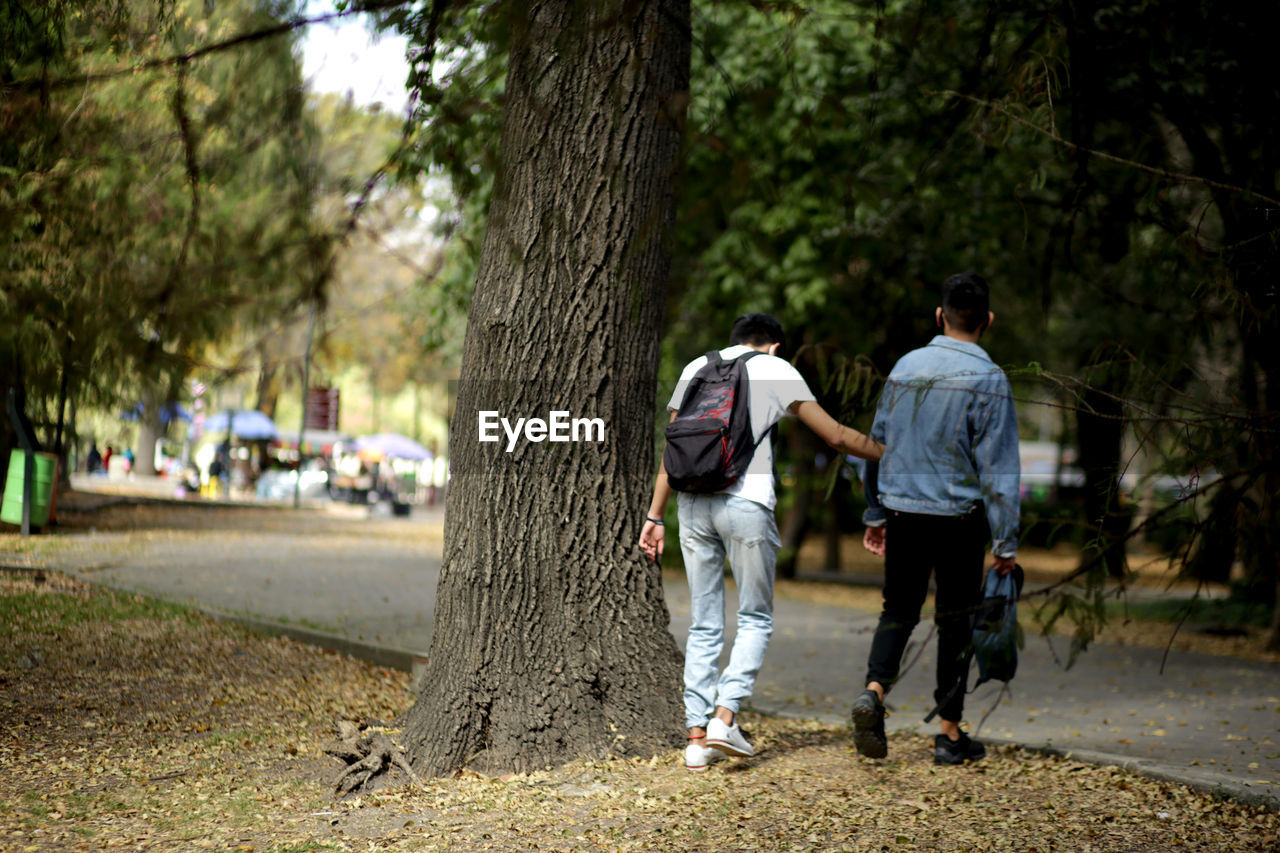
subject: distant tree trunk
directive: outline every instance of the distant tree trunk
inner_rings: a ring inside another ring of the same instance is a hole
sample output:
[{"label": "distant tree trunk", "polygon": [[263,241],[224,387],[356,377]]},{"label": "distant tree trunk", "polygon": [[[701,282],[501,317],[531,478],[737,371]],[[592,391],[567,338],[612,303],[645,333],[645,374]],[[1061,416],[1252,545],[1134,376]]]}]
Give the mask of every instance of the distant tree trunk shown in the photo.
[{"label": "distant tree trunk", "polygon": [[13,394],[18,418],[22,426],[22,430],[28,434],[33,442],[38,453],[42,448],[33,423],[27,413],[27,389],[22,357],[15,352],[12,357],[12,366],[9,377],[5,377],[4,397],[0,402],[5,408],[3,416],[3,428],[0,432],[0,437],[6,442],[0,445],[3,457],[0,461],[0,474],[7,477],[7,473],[11,450],[22,448],[22,443],[8,410],[8,395]]},{"label": "distant tree trunk", "polygon": [[[1086,544],[1082,556],[1084,562],[1101,561],[1110,577],[1118,579],[1124,577],[1126,566],[1125,543],[1132,515],[1120,505],[1120,472],[1124,419],[1122,396],[1124,367],[1117,364],[1097,363],[1086,375],[1087,385],[1077,417],[1079,462],[1085,476],[1084,495],[1086,523],[1093,528],[1086,531]],[[1104,354],[1098,361],[1108,358]]]},{"label": "distant tree trunk", "polygon": [[[410,762],[419,773],[437,775],[468,765],[526,771],[583,756],[651,754],[683,743],[679,652],[670,633],[658,567],[644,560],[636,545],[653,473],[654,397],[683,111],[687,102],[690,39],[688,0],[553,0],[506,4],[512,36],[499,169],[469,319],[450,447],[453,474],[432,644],[419,698],[401,721]],[[489,409],[508,419],[546,417],[551,410],[605,421],[605,443],[520,442],[508,453],[506,436],[491,444],[477,441],[477,413]]]},{"label": "distant tree trunk", "polygon": [[781,544],[777,567],[777,576],[784,578],[795,578],[797,571],[798,554],[810,526],[816,475],[815,464],[817,445],[815,435],[806,428],[795,428],[790,431],[789,448],[795,473],[794,496],[792,505],[784,521],[780,535]]},{"label": "distant tree trunk", "polygon": [[57,403],[55,437],[53,442],[52,451],[60,456],[63,452],[65,421],[69,382],[69,359],[64,355],[61,361],[58,399]]},{"label": "distant tree trunk", "polygon": [[79,438],[77,428],[75,397],[73,392],[68,399],[68,425],[60,460],[58,489],[62,491],[69,491],[71,487],[71,473],[76,470],[76,466],[80,458]]},{"label": "distant tree trunk", "polygon": [[57,405],[55,435],[51,450],[58,456],[58,468],[56,488],[60,490],[70,489],[70,478],[68,444],[66,440],[66,420],[69,397],[69,360],[65,353],[61,359],[59,389]]},{"label": "distant tree trunk", "polygon": [[156,472],[154,463],[156,446],[161,430],[159,425],[160,417],[157,396],[150,387],[145,387],[141,395],[141,409],[138,420],[138,429],[133,470],[136,474],[144,476],[154,476]]},{"label": "distant tree trunk", "polygon": [[1236,558],[1240,529],[1238,518],[1240,513],[1241,493],[1237,487],[1225,485],[1215,490],[1208,504],[1208,513],[1198,525],[1198,545],[1186,568],[1187,573],[1196,579],[1208,582],[1225,584],[1230,581],[1231,571]]},{"label": "distant tree trunk", "polygon": [[413,431],[412,438],[416,441],[420,443],[422,439],[422,434],[421,425],[422,421],[421,414],[421,382],[415,380],[412,384],[413,388]]},{"label": "distant tree trunk", "polygon": [[263,353],[256,385],[256,409],[269,417],[274,418],[279,395],[279,388],[276,382],[276,378],[279,371],[279,365],[269,361]]},{"label": "distant tree trunk", "polygon": [[[1229,244],[1237,247],[1228,260],[1243,310],[1239,312],[1244,353],[1249,373],[1258,378],[1245,384],[1245,401],[1254,422],[1249,436],[1248,459],[1260,474],[1260,482],[1249,493],[1251,508],[1247,524],[1240,524],[1240,553],[1249,580],[1273,583],[1276,592],[1267,647],[1280,651],[1280,566],[1277,561],[1280,543],[1280,445],[1275,438],[1280,427],[1280,324],[1280,215],[1280,208],[1237,204],[1236,200],[1220,203]],[[1266,166],[1274,176],[1274,157]]]},{"label": "distant tree trunk", "polygon": [[12,450],[21,446],[7,409],[8,395],[12,392],[20,399],[23,392],[22,380],[20,372],[20,363],[16,353],[5,353],[0,350],[0,357],[7,356],[0,372],[0,490],[7,481],[7,473]]},{"label": "distant tree trunk", "polygon": [[[837,472],[837,481],[829,499],[827,500],[825,509],[828,514],[825,542],[825,571],[838,573],[842,571],[842,528],[841,521],[846,501],[844,489],[847,487],[841,482]],[[843,456],[837,455],[826,464],[838,468],[843,465]],[[827,476],[831,476],[830,468],[826,468]]]}]

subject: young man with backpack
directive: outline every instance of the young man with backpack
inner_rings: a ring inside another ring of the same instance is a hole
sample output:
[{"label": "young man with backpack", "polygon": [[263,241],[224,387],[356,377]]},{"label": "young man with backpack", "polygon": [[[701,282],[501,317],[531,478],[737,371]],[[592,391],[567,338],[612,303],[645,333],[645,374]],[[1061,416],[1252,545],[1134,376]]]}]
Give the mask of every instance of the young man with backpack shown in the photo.
[{"label": "young man with backpack", "polygon": [[901,659],[927,594],[930,576],[935,576],[938,655],[935,696],[943,730],[935,738],[935,764],[960,764],[984,757],[985,747],[961,731],[974,610],[982,601],[982,572],[988,541],[992,541],[993,570],[1002,576],[1014,571],[1019,520],[1020,470],[1017,423],[1009,380],[978,343],[995,318],[989,309],[989,285],[983,277],[971,272],[952,276],[943,283],[942,306],[934,312],[941,334],[901,358],[887,377],[870,435],[889,447],[879,465],[868,466],[865,546],[885,559],[884,603],[869,655],[866,690],[852,704],[855,748],[866,757],[883,758],[887,753],[884,698],[899,676]]},{"label": "young man with backpack", "polygon": [[[775,520],[774,449],[770,433],[781,417],[796,416],[835,450],[870,460],[878,459],[885,449],[861,433],[839,424],[819,406],[799,371],[777,355],[785,339],[778,319],[765,313],[740,316],[732,328],[729,347],[697,358],[685,367],[668,406],[672,414],[666,447],[639,542],[649,559],[659,559],[664,549],[663,517],[672,491],[677,490],[680,541],[691,598],[692,619],[684,666],[686,720],[690,739],[685,758],[689,770],[701,770],[723,754],[749,757],[754,751],[734,720],[742,702],[750,697],[771,635],[774,575],[780,541]],[[726,669],[718,674],[725,627],[724,562],[727,556],[738,591],[737,633]]]}]

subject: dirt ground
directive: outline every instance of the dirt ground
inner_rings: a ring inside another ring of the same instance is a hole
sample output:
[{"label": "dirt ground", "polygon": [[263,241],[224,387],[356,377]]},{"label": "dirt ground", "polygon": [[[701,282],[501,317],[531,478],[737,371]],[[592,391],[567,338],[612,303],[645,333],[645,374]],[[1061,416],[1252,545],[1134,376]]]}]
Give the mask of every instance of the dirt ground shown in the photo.
[{"label": "dirt ground", "polygon": [[407,676],[281,639],[264,637],[144,598],[110,593],[52,573],[0,574],[0,851],[217,850],[286,853],[327,850],[908,850],[1272,850],[1280,846],[1280,816],[1125,772],[998,747],[976,766],[936,768],[924,737],[892,735],[889,759],[878,763],[858,757],[843,727],[746,715],[742,721],[760,750],[755,758],[725,760],[704,773],[686,772],[677,750],[647,760],[589,759],[535,774],[491,777],[468,772],[340,801],[330,793],[342,765],[323,754],[336,719],[392,721],[408,707]]}]

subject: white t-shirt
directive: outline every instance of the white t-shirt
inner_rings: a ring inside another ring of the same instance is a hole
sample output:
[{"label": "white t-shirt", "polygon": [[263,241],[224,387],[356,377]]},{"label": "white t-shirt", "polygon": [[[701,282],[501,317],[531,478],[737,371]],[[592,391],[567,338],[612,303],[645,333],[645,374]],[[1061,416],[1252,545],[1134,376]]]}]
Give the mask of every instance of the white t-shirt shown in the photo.
[{"label": "white t-shirt", "polygon": [[[746,472],[722,493],[755,501],[772,510],[776,503],[773,475],[773,455],[772,440],[762,437],[782,418],[790,415],[789,406],[798,401],[815,401],[815,397],[798,371],[788,361],[766,354],[754,357],[745,363],[749,387],[749,408],[753,439],[759,443]],[[683,370],[668,406],[671,411],[678,411],[692,377],[708,362],[705,355],[690,362]],[[751,351],[747,345],[736,345],[720,351],[721,358],[729,360]]]}]

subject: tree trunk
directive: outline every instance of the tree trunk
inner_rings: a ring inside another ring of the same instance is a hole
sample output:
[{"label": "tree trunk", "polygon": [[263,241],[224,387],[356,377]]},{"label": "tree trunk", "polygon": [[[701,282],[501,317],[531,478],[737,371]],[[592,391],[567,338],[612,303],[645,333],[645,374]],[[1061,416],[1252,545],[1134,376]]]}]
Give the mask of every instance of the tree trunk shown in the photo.
[{"label": "tree trunk", "polygon": [[827,525],[825,541],[825,571],[839,574],[842,570],[842,532],[841,521],[844,515],[845,495],[846,484],[841,479],[839,470],[843,463],[843,456],[838,453],[830,458],[825,469],[827,477],[836,476],[836,481],[824,508],[827,518]]},{"label": "tree trunk", "polygon": [[422,421],[421,414],[421,382],[415,380],[412,384],[413,388],[413,413],[412,438],[416,441],[420,443],[422,439],[421,432],[421,425]]},{"label": "tree trunk", "polygon": [[807,428],[790,429],[789,446],[795,473],[795,484],[793,490],[793,504],[784,521],[780,536],[781,544],[777,566],[777,576],[790,579],[795,577],[797,572],[798,554],[810,526],[816,475],[815,461],[818,450],[815,435]]},{"label": "tree trunk", "polygon": [[1255,512],[1241,528],[1240,554],[1249,580],[1270,580],[1276,587],[1268,644],[1269,650],[1280,650],[1280,568],[1276,556],[1280,551],[1280,504],[1280,448],[1275,437],[1280,423],[1280,351],[1275,344],[1280,332],[1280,208],[1255,206],[1240,212],[1228,206],[1223,215],[1228,237],[1237,248],[1229,260],[1235,285],[1245,308],[1239,315],[1245,356],[1261,379],[1261,389],[1250,389],[1245,398],[1250,403],[1254,425],[1249,434],[1252,466],[1262,475],[1258,486],[1253,489]]},{"label": "tree trunk", "polygon": [[159,407],[157,403],[157,394],[147,385],[141,395],[142,408],[138,420],[138,430],[133,467],[134,472],[139,475],[148,477],[156,474],[154,459],[157,442],[161,433]]},{"label": "tree trunk", "polygon": [[268,360],[269,356],[265,352],[265,347],[261,347],[259,352],[260,358],[260,367],[256,383],[256,409],[274,419],[280,389],[276,381],[279,370],[278,364]]},{"label": "tree trunk", "polygon": [[1084,492],[1085,521],[1092,529],[1086,529],[1086,541],[1081,560],[1086,564],[1100,560],[1110,578],[1121,579],[1126,572],[1126,540],[1132,516],[1120,503],[1121,448],[1125,421],[1122,398],[1127,368],[1119,362],[1108,363],[1109,356],[1102,352],[1092,366],[1086,368],[1086,388],[1077,416],[1079,463],[1085,477]]},{"label": "tree trunk", "polygon": [[1238,519],[1240,514],[1241,493],[1238,488],[1224,484],[1215,490],[1209,502],[1207,515],[1198,524],[1198,543],[1195,551],[1186,566],[1186,573],[1195,579],[1208,582],[1225,584],[1229,583],[1239,544],[1240,527]]},{"label": "tree trunk", "polygon": [[68,360],[65,354],[61,360],[59,390],[57,406],[55,435],[52,450],[58,457],[57,480],[55,488],[59,491],[70,490],[70,471],[68,446],[70,442],[66,441],[66,418],[69,399],[69,379]]},{"label": "tree trunk", "polygon": [[81,450],[77,426],[77,411],[74,393],[68,399],[69,417],[68,432],[62,456],[62,463],[60,468],[58,488],[63,491],[69,491],[71,487],[71,473],[77,471],[81,458]]},{"label": "tree trunk", "polygon": [[[683,743],[679,653],[668,626],[659,570],[636,547],[653,471],[653,407],[682,117],[687,98],[690,41],[687,0],[552,1],[508,4],[512,35],[500,164],[469,320],[450,448],[453,471],[432,644],[419,698],[402,721],[410,762],[419,773],[439,775],[469,764],[486,769],[533,770],[582,756],[651,754]],[[605,442],[536,442],[478,441],[477,412],[491,410],[508,419],[546,418],[552,410],[605,421]]]},{"label": "tree trunk", "polygon": [[53,452],[61,457],[63,452],[64,430],[69,381],[68,358],[65,356],[61,359],[59,389],[57,405],[55,435],[52,448]]}]

